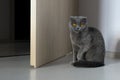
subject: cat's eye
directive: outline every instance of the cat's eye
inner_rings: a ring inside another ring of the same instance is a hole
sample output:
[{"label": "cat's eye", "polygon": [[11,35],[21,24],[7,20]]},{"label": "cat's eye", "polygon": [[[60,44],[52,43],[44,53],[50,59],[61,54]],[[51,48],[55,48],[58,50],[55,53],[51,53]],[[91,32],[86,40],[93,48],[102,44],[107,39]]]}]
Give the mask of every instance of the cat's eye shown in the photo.
[{"label": "cat's eye", "polygon": [[85,24],[80,24],[81,27],[85,26]]},{"label": "cat's eye", "polygon": [[83,27],[86,25],[86,18],[84,19],[82,19],[80,23],[80,26]]},{"label": "cat's eye", "polygon": [[72,26],[75,27],[78,25],[74,23],[73,22]]},{"label": "cat's eye", "polygon": [[85,26],[85,24],[86,23],[82,22],[80,24],[81,27]]}]

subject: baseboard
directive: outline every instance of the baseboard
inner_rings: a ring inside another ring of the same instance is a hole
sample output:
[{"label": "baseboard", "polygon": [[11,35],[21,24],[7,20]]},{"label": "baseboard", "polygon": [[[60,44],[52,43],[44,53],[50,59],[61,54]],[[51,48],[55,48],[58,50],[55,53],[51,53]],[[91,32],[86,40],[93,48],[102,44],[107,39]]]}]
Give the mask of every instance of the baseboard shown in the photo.
[{"label": "baseboard", "polygon": [[106,57],[115,58],[120,58],[120,52],[116,52],[106,51]]}]

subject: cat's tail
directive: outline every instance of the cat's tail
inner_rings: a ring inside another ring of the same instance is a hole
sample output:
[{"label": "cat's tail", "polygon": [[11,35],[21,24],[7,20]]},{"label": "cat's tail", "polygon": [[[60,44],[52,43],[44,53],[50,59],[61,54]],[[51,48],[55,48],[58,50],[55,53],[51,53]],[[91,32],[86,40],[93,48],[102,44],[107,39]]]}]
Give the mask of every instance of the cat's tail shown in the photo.
[{"label": "cat's tail", "polygon": [[104,63],[98,62],[85,61],[79,61],[74,63],[73,62],[73,66],[78,67],[88,67],[89,68],[100,67],[104,66]]}]

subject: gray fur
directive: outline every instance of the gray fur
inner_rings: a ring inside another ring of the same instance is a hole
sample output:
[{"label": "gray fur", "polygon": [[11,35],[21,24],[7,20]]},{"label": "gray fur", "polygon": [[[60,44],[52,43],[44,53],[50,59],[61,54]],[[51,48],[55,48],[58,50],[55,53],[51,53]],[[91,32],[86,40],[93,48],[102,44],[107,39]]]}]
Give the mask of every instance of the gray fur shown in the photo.
[{"label": "gray fur", "polygon": [[[90,27],[87,26],[88,22],[87,21],[87,17],[81,16],[71,16],[70,19],[69,26],[70,32],[70,36],[72,44],[73,50],[73,63],[80,61],[88,61],[95,62],[99,62],[104,64],[105,50],[105,46],[103,37],[101,33],[96,28]],[[83,21],[84,25],[85,26],[81,27],[81,21]],[[77,24],[76,27],[72,27],[74,26],[72,24],[75,22]]]}]

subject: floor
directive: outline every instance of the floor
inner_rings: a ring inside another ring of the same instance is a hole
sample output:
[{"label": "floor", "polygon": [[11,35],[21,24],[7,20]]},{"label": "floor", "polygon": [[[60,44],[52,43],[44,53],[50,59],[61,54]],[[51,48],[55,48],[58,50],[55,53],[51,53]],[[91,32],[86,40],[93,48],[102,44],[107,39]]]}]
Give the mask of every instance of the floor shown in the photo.
[{"label": "floor", "polygon": [[7,42],[9,43],[0,43],[0,57],[11,56],[18,55],[16,56],[21,55],[26,55],[30,53],[30,47],[29,49],[30,43],[28,42],[15,42],[11,43]]},{"label": "floor", "polygon": [[37,69],[33,69],[33,68],[29,66],[29,56],[14,57],[8,58],[0,58],[0,80],[120,80],[120,59],[118,59],[106,58],[106,66],[97,68],[76,68],[71,65],[71,61],[72,57],[70,54],[69,56],[67,56],[54,62],[48,64]]}]

